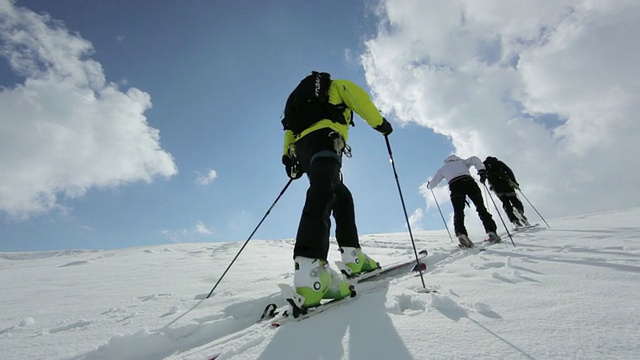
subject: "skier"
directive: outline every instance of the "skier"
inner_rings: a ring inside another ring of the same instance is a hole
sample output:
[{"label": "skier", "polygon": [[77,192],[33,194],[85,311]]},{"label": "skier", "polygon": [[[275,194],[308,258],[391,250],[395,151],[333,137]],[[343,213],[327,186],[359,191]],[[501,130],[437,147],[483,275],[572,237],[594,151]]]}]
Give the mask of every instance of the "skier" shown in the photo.
[{"label": "skier", "polygon": [[473,247],[474,243],[469,239],[467,231],[464,225],[464,213],[467,196],[471,199],[482,222],[488,237],[487,241],[496,243],[502,240],[496,233],[497,226],[491,215],[487,210],[483,202],[481,191],[476,182],[470,174],[469,169],[472,165],[476,168],[481,178],[485,175],[485,169],[481,160],[475,156],[463,159],[455,155],[450,155],[444,161],[445,164],[441,167],[427,184],[428,189],[433,189],[445,178],[448,182],[451,200],[454,210],[454,227],[456,235],[461,247]]},{"label": "skier", "polygon": [[483,163],[486,169],[486,177],[481,179],[483,185],[487,179],[491,189],[502,202],[503,208],[507,215],[510,222],[517,228],[530,225],[524,214],[524,208],[522,203],[517,196],[515,190],[519,189],[519,185],[512,170],[503,162],[494,157],[488,156]]},{"label": "skier", "polygon": [[[342,298],[351,295],[350,282],[328,266],[329,237],[332,215],[335,221],[335,234],[345,268],[343,272],[353,276],[380,268],[379,264],[362,251],[356,226],[354,204],[352,194],[343,181],[341,171],[342,155],[350,157],[350,147],[346,144],[349,128],[353,123],[353,110],[378,132],[386,136],[392,132],[392,126],[380,113],[366,92],[351,81],[341,79],[329,80],[329,74],[313,72],[294,90],[287,101],[283,123],[285,129],[283,162],[287,175],[295,180],[306,173],[310,183],[296,236],[294,251],[295,274],[293,279],[296,292],[304,298],[303,308],[319,305],[322,299]],[[313,101],[305,100],[297,104],[304,93],[305,81],[315,75],[313,94],[326,94],[322,112],[317,117],[318,121],[309,121],[313,116]],[[302,119],[296,119],[295,107],[300,114],[307,108],[311,113],[304,115]],[[312,122],[303,126],[295,123],[301,121]]]}]

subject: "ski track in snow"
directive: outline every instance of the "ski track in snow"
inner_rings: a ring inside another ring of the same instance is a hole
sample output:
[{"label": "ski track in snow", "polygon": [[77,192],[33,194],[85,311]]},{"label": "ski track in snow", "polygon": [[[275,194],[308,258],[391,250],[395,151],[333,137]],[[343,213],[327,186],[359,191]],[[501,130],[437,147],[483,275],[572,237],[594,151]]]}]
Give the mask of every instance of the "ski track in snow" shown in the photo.
[{"label": "ski track in snow", "polygon": [[[417,249],[429,248],[428,269],[423,275],[428,287],[437,287],[438,293],[420,293],[421,285],[415,274],[386,281],[358,284],[359,296],[343,305],[301,321],[287,324],[277,330],[270,328],[268,321],[256,323],[268,303],[286,304],[276,291],[257,297],[248,297],[232,285],[251,277],[236,273],[208,299],[182,320],[168,327],[162,325],[181,315],[207,296],[202,290],[217,280],[219,271],[201,271],[192,288],[197,295],[187,298],[167,291],[142,295],[135,291],[136,275],[131,275],[131,292],[120,295],[117,303],[75,318],[67,318],[63,311],[54,317],[40,321],[38,312],[21,315],[19,324],[9,324],[5,315],[0,324],[0,345],[19,339],[40,338],[45,345],[66,340],[64,334],[71,336],[107,325],[111,334],[102,345],[88,349],[82,344],[74,344],[72,353],[62,348],[52,352],[52,358],[77,359],[202,359],[258,358],[264,359],[297,358],[296,351],[303,351],[323,359],[355,358],[360,359],[381,358],[414,359],[416,348],[410,352],[394,328],[394,324],[406,324],[401,319],[440,315],[454,323],[470,323],[479,333],[503,344],[503,352],[495,354],[497,358],[541,358],[567,355],[558,350],[533,355],[488,327],[494,322],[506,319],[503,311],[482,300],[482,290],[489,286],[497,288],[518,286],[519,291],[552,284],[557,275],[538,270],[540,264],[555,265],[570,265],[611,270],[636,278],[640,272],[640,250],[636,241],[640,229],[628,226],[592,228],[582,227],[564,228],[562,219],[552,223],[551,229],[541,226],[524,231],[512,232],[515,248],[506,234],[502,234],[503,243],[486,246],[486,252],[475,249],[460,249],[426,232],[416,238]],[[9,269],[10,262],[38,261],[37,265],[61,269],[74,278],[66,286],[74,287],[74,281],[88,282],[82,278],[82,268],[100,267],[109,257],[120,256],[123,261],[139,261],[140,257],[153,256],[149,264],[172,260],[162,254],[178,254],[176,262],[194,261],[209,269],[211,260],[231,258],[241,247],[237,242],[206,246],[160,247],[104,252],[78,251],[0,254],[0,270]],[[375,257],[391,262],[413,256],[413,249],[407,245],[407,235],[363,235],[363,245]],[[257,250],[247,255],[253,259],[273,256],[259,251],[279,247],[283,259],[289,254],[293,241],[258,242]],[[293,276],[279,265],[265,271],[263,275],[251,278],[250,282],[290,282]],[[291,339],[298,339],[300,333],[312,333],[324,340],[319,345],[313,341],[293,347],[291,356],[282,351]],[[593,239],[603,242],[601,247],[556,241],[565,233],[576,239]],[[484,285],[455,288],[448,286],[446,280],[452,278],[482,281]],[[385,346],[373,346],[365,334],[372,328],[383,333],[376,338],[384,338]],[[100,294],[99,290],[108,293],[109,283],[90,288]],[[605,246],[608,237],[617,237],[616,246]],[[586,217],[570,219],[570,224],[588,224],[576,221]],[[221,269],[228,264],[223,260],[214,269]],[[41,273],[37,277],[44,281],[49,275]],[[172,278],[166,274],[158,275],[170,282]],[[327,347],[323,343],[334,343],[342,346]],[[629,210],[630,215],[640,214],[640,210]],[[277,289],[274,283],[264,289]],[[75,293],[70,299],[81,300]]]}]

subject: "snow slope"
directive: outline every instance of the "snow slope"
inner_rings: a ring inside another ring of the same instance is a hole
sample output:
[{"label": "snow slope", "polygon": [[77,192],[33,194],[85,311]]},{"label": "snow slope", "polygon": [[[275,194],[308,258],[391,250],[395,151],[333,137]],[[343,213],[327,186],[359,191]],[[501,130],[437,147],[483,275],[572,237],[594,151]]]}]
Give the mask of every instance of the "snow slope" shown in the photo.
[{"label": "snow slope", "polygon": [[[640,352],[640,209],[556,219],[526,232],[513,234],[514,248],[509,239],[480,253],[458,250],[445,231],[416,232],[417,249],[429,249],[429,268],[424,278],[428,286],[438,289],[439,293],[421,293],[421,278],[409,275],[386,283],[362,284],[361,297],[306,320],[271,329],[266,323],[255,324],[266,304],[277,299],[277,282],[292,283],[292,240],[272,241],[251,241],[211,298],[203,300],[243,243],[185,244],[103,251],[60,251],[21,253],[0,253],[0,347],[1,359],[208,359],[219,354],[218,359],[550,359],[636,359]],[[364,250],[383,264],[411,257],[413,252],[408,234],[380,234],[361,237]],[[338,253],[332,249],[331,260],[338,260]],[[481,234],[471,234],[473,239],[480,239]]]}]

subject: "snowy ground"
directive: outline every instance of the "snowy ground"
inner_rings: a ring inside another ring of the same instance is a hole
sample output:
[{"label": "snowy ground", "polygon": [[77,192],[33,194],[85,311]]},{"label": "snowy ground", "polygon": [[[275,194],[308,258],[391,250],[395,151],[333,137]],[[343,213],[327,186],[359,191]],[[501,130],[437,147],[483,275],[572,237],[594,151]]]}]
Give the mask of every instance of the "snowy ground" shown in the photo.
[{"label": "snowy ground", "polygon": [[[243,243],[186,244],[104,251],[71,251],[19,253],[0,253],[0,359],[208,359],[219,353],[218,359],[557,359],[638,359],[640,353],[640,209],[553,220],[527,232],[514,234],[515,248],[509,240],[480,253],[458,250],[445,231],[415,233],[419,249],[429,249],[429,269],[425,276],[426,285],[439,289],[439,294],[420,294],[421,278],[409,275],[385,284],[367,285],[366,293],[332,310],[277,329],[255,323],[273,293],[277,292],[277,283],[292,283],[292,241],[251,241],[211,299],[202,301]],[[413,253],[408,234],[382,234],[362,237],[364,250],[384,264],[404,259]],[[174,323],[171,322],[201,301],[200,305]],[[332,260],[338,260],[337,251],[331,251]]]}]

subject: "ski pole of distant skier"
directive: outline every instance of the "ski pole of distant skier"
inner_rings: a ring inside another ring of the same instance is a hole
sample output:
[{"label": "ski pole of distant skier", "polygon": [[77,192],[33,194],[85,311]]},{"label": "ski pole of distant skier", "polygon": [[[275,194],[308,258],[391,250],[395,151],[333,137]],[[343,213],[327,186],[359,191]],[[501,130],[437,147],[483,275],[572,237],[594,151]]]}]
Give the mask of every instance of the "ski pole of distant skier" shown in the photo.
[{"label": "ski pole of distant skier", "polygon": [[290,178],[275,200],[271,205],[245,242],[225,270],[213,287],[207,296],[202,299],[197,303],[190,309],[166,325],[165,324],[165,328],[171,325],[184,316],[193,310],[205,300],[209,298],[213,293],[230,269],[259,228],[276,204],[280,199],[289,187],[293,180],[294,179]]},{"label": "ski pole of distant skier", "polygon": [[522,191],[521,189],[518,189],[519,191],[523,196],[529,204],[540,217],[547,226],[548,227],[550,228],[549,224],[546,221],[538,211],[533,205]]},{"label": "ski pole of distant skier", "polygon": [[486,189],[490,199],[493,204],[500,219],[504,226],[507,233],[514,247],[516,246],[514,242],[513,238],[506,225],[502,216],[501,215],[499,210],[491,194],[488,189],[486,184],[483,184],[485,188]]},{"label": "ski pole of distant skier", "polygon": [[403,196],[398,176],[396,169],[390,144],[388,137],[388,135],[385,135],[385,140],[387,148],[394,174],[400,198],[404,213],[405,218],[414,252],[415,257],[417,266],[420,270],[420,275],[422,283],[424,289],[426,289],[426,286],[420,263],[419,258],[411,228]]},{"label": "ski pole of distant skier", "polygon": [[443,222],[450,238],[450,239],[453,244],[453,239],[447,224],[440,207],[435,195],[433,189],[430,188],[434,201],[436,205],[441,216]]}]

